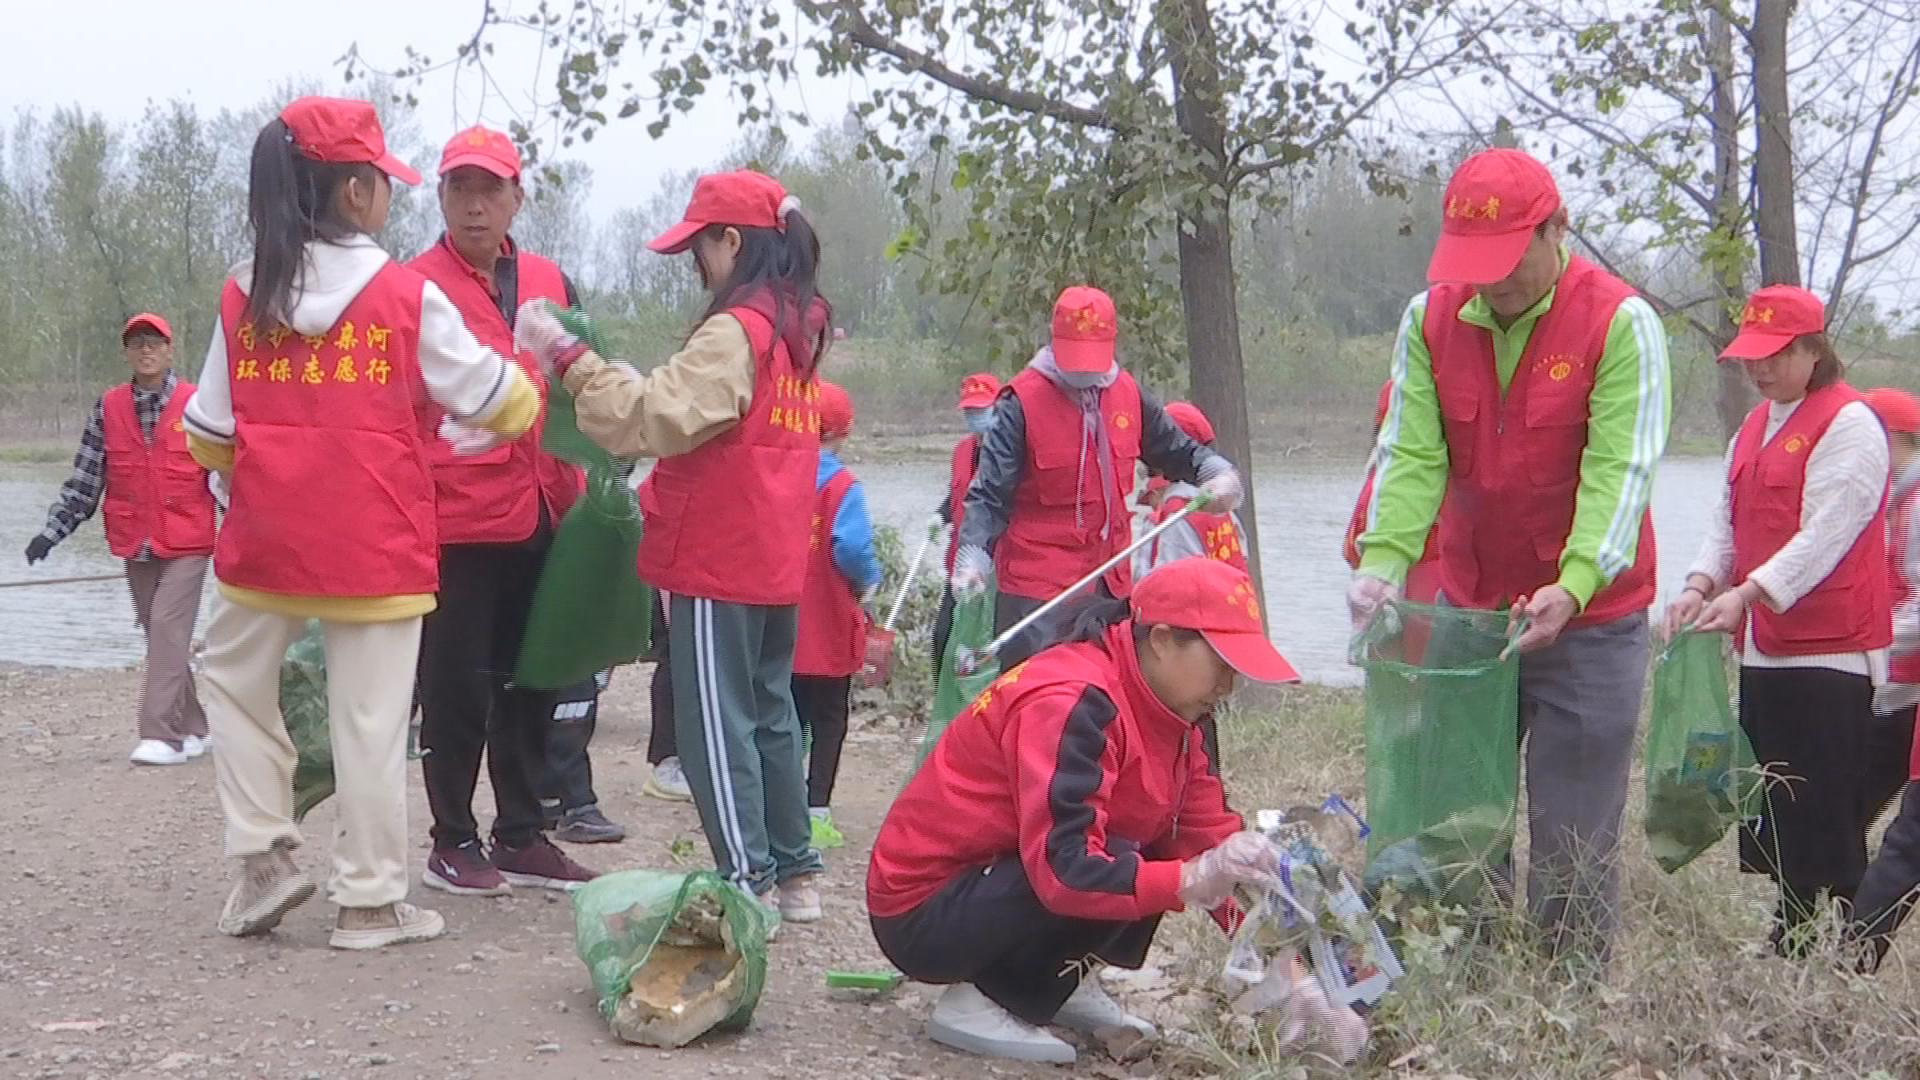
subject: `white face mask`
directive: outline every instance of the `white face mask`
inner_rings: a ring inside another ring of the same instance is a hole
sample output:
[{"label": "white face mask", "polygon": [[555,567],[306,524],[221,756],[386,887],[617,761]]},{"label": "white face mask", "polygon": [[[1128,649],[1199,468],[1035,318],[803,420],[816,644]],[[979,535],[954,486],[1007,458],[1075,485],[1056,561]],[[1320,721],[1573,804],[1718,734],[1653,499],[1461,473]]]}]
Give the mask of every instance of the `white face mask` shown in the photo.
[{"label": "white face mask", "polygon": [[990,408],[969,408],[962,411],[968,431],[977,436],[984,436],[994,425],[994,411]]}]

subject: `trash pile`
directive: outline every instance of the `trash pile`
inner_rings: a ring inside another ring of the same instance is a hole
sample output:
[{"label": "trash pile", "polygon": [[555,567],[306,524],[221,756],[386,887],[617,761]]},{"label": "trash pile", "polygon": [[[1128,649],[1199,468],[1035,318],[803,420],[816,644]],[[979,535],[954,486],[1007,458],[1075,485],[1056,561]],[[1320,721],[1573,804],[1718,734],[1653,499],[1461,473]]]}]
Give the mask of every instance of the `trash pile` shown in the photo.
[{"label": "trash pile", "polygon": [[1353,822],[1348,831],[1363,839],[1369,830],[1347,803],[1336,794],[1315,813],[1259,811],[1255,827],[1270,838],[1281,853],[1282,888],[1240,897],[1246,915],[1233,937],[1223,977],[1230,990],[1242,991],[1234,1006],[1239,1012],[1259,1011],[1279,1003],[1293,993],[1293,981],[1288,974],[1297,959],[1305,961],[1328,1001],[1337,1006],[1374,1005],[1405,972],[1369,909],[1329,844],[1328,820],[1343,815]]},{"label": "trash pile", "polygon": [[776,925],[775,916],[745,892],[711,872],[684,873],[634,869],[602,876],[575,893],[576,947],[600,995],[600,1008],[614,1035],[627,1042],[670,1049],[685,1046],[712,1029],[737,1030],[748,1026],[765,983],[768,941]]}]

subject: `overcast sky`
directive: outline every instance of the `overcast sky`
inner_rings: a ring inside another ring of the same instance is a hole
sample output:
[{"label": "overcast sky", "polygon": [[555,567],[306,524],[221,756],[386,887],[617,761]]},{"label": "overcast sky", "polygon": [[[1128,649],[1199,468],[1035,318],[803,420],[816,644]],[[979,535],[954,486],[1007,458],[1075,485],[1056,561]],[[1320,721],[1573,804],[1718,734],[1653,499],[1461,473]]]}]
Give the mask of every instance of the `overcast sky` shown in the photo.
[{"label": "overcast sky", "polygon": [[[343,71],[336,61],[358,42],[362,55],[387,68],[399,65],[409,44],[436,60],[449,58],[478,24],[483,0],[206,0],[9,0],[0,35],[7,59],[0,67],[0,115],[28,105],[44,113],[60,105],[78,105],[118,121],[136,121],[149,103],[183,96],[209,112],[252,105],[284,80],[316,77],[336,86]],[[716,91],[657,142],[646,136],[644,112],[558,154],[586,161],[595,173],[588,211],[596,221],[649,196],[664,172],[706,164],[723,155],[738,133],[731,104]],[[534,37],[523,32],[496,30],[493,69],[501,91],[482,96],[482,81],[472,68],[437,72],[419,89],[421,122],[435,146],[464,126],[481,121],[502,127],[517,114],[533,118],[528,99],[536,87],[537,53]],[[845,112],[846,91],[814,84],[804,104],[819,121],[832,122]],[[551,94],[550,66],[536,88]],[[435,160],[412,162],[430,176]],[[517,7],[532,10],[532,0],[518,0]],[[621,77],[641,79],[637,68]]]}]

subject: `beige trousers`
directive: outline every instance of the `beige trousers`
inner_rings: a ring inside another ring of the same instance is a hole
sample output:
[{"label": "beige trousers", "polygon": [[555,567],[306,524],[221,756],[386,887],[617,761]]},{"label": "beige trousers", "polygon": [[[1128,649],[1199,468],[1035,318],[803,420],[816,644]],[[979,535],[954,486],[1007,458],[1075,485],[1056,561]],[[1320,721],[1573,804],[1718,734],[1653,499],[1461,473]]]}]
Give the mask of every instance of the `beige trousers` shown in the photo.
[{"label": "beige trousers", "polygon": [[[323,622],[330,730],[336,785],[334,855],[328,895],[340,907],[376,907],[399,901],[407,895],[406,748],[421,625],[419,617],[380,623]],[[280,670],[286,650],[304,631],[305,619],[243,607],[216,593],[211,612],[203,670],[205,705],[214,741],[217,788],[226,820],[226,852],[231,856],[265,853],[276,840],[296,847],[302,839],[292,819],[292,775],[297,758],[279,709]]]},{"label": "beige trousers", "polygon": [[192,637],[209,558],[201,555],[124,563],[137,623],[146,636],[146,656],[139,710],[138,737],[167,743],[178,749],[187,736],[205,737],[208,727],[190,667]]}]

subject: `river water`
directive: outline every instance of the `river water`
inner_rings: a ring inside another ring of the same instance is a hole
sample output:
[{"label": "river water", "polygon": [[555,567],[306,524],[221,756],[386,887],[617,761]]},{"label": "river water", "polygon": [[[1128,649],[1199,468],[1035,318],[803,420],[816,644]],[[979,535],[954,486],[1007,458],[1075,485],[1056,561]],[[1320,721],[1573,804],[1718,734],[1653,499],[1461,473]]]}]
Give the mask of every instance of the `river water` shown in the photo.
[{"label": "river water", "polygon": [[[1348,571],[1340,556],[1341,541],[1363,465],[1360,461],[1274,461],[1263,464],[1258,486],[1263,575],[1273,640],[1310,682],[1357,684],[1357,673],[1345,663],[1346,620],[1344,597]],[[116,668],[138,661],[142,648],[123,581],[0,589],[0,663]],[[46,561],[28,569],[19,553],[44,523],[46,508],[68,471],[65,465],[0,465],[0,567],[0,583],[116,573],[121,565],[108,553],[97,517],[59,547]],[[1662,597],[1675,591],[1702,538],[1720,483],[1720,462],[1709,458],[1668,458],[1657,476],[1653,503],[1660,545]],[[945,461],[887,460],[884,455],[855,462],[877,520],[917,536],[947,485]]]}]

